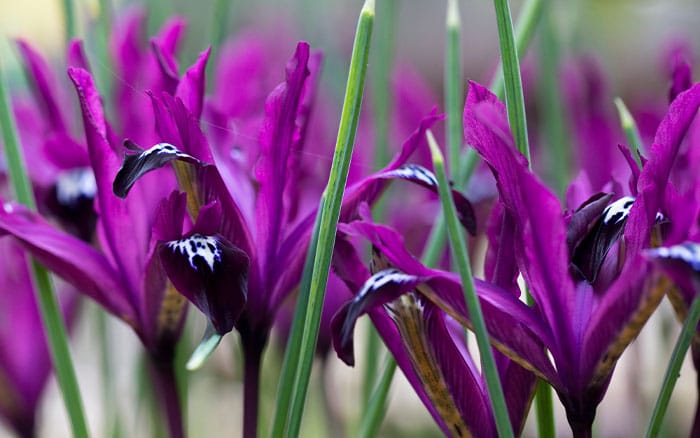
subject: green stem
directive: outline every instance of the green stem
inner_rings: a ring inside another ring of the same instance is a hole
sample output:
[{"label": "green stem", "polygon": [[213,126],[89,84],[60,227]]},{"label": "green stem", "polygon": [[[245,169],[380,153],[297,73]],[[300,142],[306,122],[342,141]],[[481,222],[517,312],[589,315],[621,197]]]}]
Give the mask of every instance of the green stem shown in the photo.
[{"label": "green stem", "polygon": [[553,411],[553,399],[552,388],[547,382],[538,379],[535,400],[535,408],[537,419],[538,438],[554,438],[556,435],[556,430]]},{"label": "green stem", "polygon": [[[365,411],[370,408],[370,402],[379,370],[378,356],[380,353],[382,344],[381,339],[375,327],[370,324],[367,334],[365,350],[365,366],[363,375],[362,392],[362,406]],[[364,415],[368,415],[366,412]]]},{"label": "green stem", "polygon": [[[101,95],[104,100],[103,104],[104,108],[112,108],[108,101],[112,96],[112,84],[111,80],[112,68],[112,63],[109,51],[109,39],[111,34],[112,12],[112,7],[111,0],[99,0],[99,13],[97,19],[96,37],[94,43],[94,49],[97,55],[99,66],[95,70],[98,83],[98,89],[102,91]],[[93,42],[87,41],[88,45]]]},{"label": "green stem", "polygon": [[69,42],[73,39],[77,37],[75,14],[75,8],[72,0],[62,0],[63,13],[64,25],[64,35],[67,48]]},{"label": "green stem", "polygon": [[462,124],[462,113],[464,104],[462,96],[462,78],[463,74],[461,54],[461,27],[458,4],[458,0],[447,0],[446,31],[445,78],[445,103],[447,116],[446,133],[449,155],[448,167],[451,175],[456,175],[460,159],[462,143],[464,136]]},{"label": "green stem", "polygon": [[337,226],[350,163],[363,95],[370,43],[375,11],[374,0],[365,0],[358,22],[351,60],[345,97],[342,109],[337,141],[328,184],[325,192],[327,196],[320,211],[321,223],[311,279],[308,308],[301,343],[298,371],[295,381],[287,436],[298,437],[311,371],[313,356],[318,334],[319,324],[335,240]]},{"label": "green stem", "polygon": [[503,67],[506,103],[509,122],[515,143],[517,149],[530,161],[530,155],[522,84],[519,59],[516,46],[509,4],[507,0],[494,0],[498,29],[501,56]]},{"label": "green stem", "polygon": [[622,99],[618,97],[615,97],[614,102],[617,108],[621,124],[630,149],[638,165],[641,169],[642,165],[641,158],[638,153],[642,150],[642,140],[637,126],[635,121]]},{"label": "green stem", "polygon": [[[544,116],[545,133],[549,147],[550,168],[553,169],[553,174],[560,199],[565,193],[570,173],[569,164],[568,138],[566,130],[566,123],[560,93],[558,69],[559,65],[559,50],[558,43],[554,30],[554,25],[551,11],[552,1],[543,12],[542,10],[541,49],[539,55],[543,84],[540,94]],[[538,379],[534,402],[539,437],[552,438],[556,436],[556,432],[553,408],[553,398],[551,386],[546,382]],[[528,292],[528,304],[533,307],[534,301]]]},{"label": "green stem", "polygon": [[[308,307],[312,268],[317,246],[321,220],[321,214],[317,215],[305,261],[298,297],[291,329],[284,356],[279,381],[278,392],[271,437],[281,437],[285,430],[293,389],[293,380],[297,373],[302,336]],[[320,209],[323,208],[325,196],[321,198]]]},{"label": "green stem", "polygon": [[509,417],[504,395],[490,343],[487,330],[480,303],[476,293],[466,245],[466,239],[460,225],[450,191],[445,169],[443,156],[430,130],[427,130],[427,135],[438,184],[439,193],[447,226],[448,235],[453,260],[459,271],[464,293],[464,297],[478,345],[482,366],[482,372],[485,376],[486,382],[499,437],[513,437],[513,432]]},{"label": "green stem", "polygon": [[392,108],[391,77],[391,71],[395,46],[396,6],[396,0],[383,0],[378,3],[377,13],[378,31],[375,37],[376,42],[373,60],[373,75],[374,115],[376,134],[375,159],[375,168],[380,169],[388,163],[390,155],[389,146],[390,119]]},{"label": "green stem", "polygon": [[386,409],[388,394],[397,366],[397,364],[393,357],[388,356],[383,372],[375,390],[370,398],[369,405],[362,419],[358,436],[361,438],[370,438],[376,436],[384,416]]},{"label": "green stem", "polygon": [[552,171],[558,195],[562,198],[565,193],[570,175],[569,160],[569,138],[567,134],[565,115],[560,94],[559,69],[559,48],[550,7],[543,12],[539,56],[542,85],[539,90],[541,106],[543,110],[544,131],[549,147],[549,167]]},{"label": "green stem", "polygon": [[[71,359],[66,330],[59,307],[56,300],[48,271],[32,259],[31,266],[33,275],[34,289],[36,294],[44,330],[51,355],[56,376],[70,420],[74,437],[88,437],[88,431],[83,410],[83,406],[73,365]],[[3,136],[4,148],[10,178],[17,201],[36,211],[36,204],[24,163],[16,132],[16,127],[6,91],[2,66],[0,64],[0,127]]]},{"label": "green stem", "polygon": [[658,436],[667,407],[676,382],[679,376],[682,363],[696,330],[700,316],[700,297],[696,296],[692,303],[685,322],[673,351],[664,379],[660,393],[657,399],[649,425],[645,436],[648,438]]},{"label": "green stem", "polygon": [[[544,0],[527,0],[522,7],[521,13],[517,21],[515,28],[515,42],[518,56],[523,57],[531,42],[539,20],[542,14]],[[500,62],[493,80],[490,86],[491,91],[501,99],[504,99],[504,87],[503,62]]]},{"label": "green stem", "polygon": [[[371,53],[373,69],[371,81],[374,100],[374,115],[376,135],[375,156],[374,167],[379,170],[388,163],[390,155],[390,123],[392,108],[391,75],[395,45],[396,7],[396,0],[383,0],[378,3],[376,18],[378,31],[375,35],[376,42]],[[371,395],[377,380],[382,347],[381,339],[374,326],[370,325],[368,332],[365,353],[365,364],[363,377],[362,394],[363,409],[368,409]],[[381,222],[386,214],[386,205],[385,198],[380,198],[374,207],[375,219]],[[367,412],[363,415],[373,415]]]},{"label": "green stem", "polygon": [[119,438],[121,435],[121,428],[120,419],[116,394],[117,394],[112,363],[112,347],[113,345],[111,333],[107,318],[106,312],[101,308],[96,306],[92,306],[94,310],[97,328],[100,369],[101,373],[101,381],[103,389],[103,404],[105,415],[105,428],[109,437],[114,438]]},{"label": "green stem", "polygon": [[[221,47],[227,35],[231,30],[231,13],[233,0],[214,0],[213,15],[212,19],[211,42],[212,48],[211,59],[217,62]],[[214,81],[208,81],[207,86],[211,89]]]},{"label": "green stem", "polygon": [[[422,263],[427,266],[436,266],[443,251],[447,240],[446,227],[445,221],[441,211],[432,228],[423,252]],[[462,192],[466,190],[466,187],[478,163],[479,157],[478,153],[471,147],[460,158],[460,163],[455,186],[458,191]]]}]

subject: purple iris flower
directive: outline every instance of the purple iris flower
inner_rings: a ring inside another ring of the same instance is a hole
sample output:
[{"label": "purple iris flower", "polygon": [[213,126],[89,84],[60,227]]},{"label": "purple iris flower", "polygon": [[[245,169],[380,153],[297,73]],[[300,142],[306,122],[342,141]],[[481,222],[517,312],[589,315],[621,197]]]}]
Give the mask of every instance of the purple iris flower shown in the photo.
[{"label": "purple iris flower", "polygon": [[[307,43],[301,42],[287,65],[285,81],[274,89],[267,99],[257,147],[259,155],[255,168],[256,195],[252,201],[244,197],[248,192],[233,183],[241,179],[240,169],[208,146],[208,140],[199,128],[197,118],[190,114],[181,99],[165,94],[152,97],[161,142],[145,150],[139,149],[132,143],[126,142],[136,153],[127,155],[114,181],[114,193],[131,198],[130,190],[148,182],[133,185],[148,172],[172,162],[181,188],[186,191],[189,214],[194,226],[175,238],[165,239],[157,245],[162,264],[174,286],[207,316],[210,326],[202,345],[211,345],[235,327],[241,336],[245,360],[246,411],[244,415],[244,434],[254,433],[257,422],[257,393],[260,359],[281,304],[298,287],[316,213],[315,208],[298,215],[290,213],[298,207],[303,190],[294,180],[300,169],[299,154],[303,149],[320,63],[320,55],[311,52]],[[341,212],[341,221],[351,220],[361,202],[374,202],[390,179],[405,179],[435,191],[437,187],[433,174],[420,166],[403,165],[423,139],[426,130],[441,117],[434,114],[423,119],[420,127],[405,144],[400,154],[385,168],[348,189]],[[473,226],[473,217],[468,200],[455,193],[465,225]],[[184,221],[185,212],[181,210],[175,220]]]},{"label": "purple iris flower", "polygon": [[[532,365],[533,371],[547,379],[559,394],[575,435],[589,435],[596,407],[603,396],[616,361],[641,328],[665,292],[662,287],[649,287],[647,273],[650,267],[639,252],[649,244],[653,228],[666,204],[667,181],[682,141],[700,105],[700,85],[682,94],[672,103],[657,131],[650,158],[636,180],[637,198],[623,198],[608,205],[602,197],[592,201],[566,220],[562,215],[557,198],[527,170],[527,164],[514,149],[505,116],[505,108],[488,90],[472,82],[465,111],[465,133],[467,138],[490,165],[496,178],[506,218],[514,227],[513,239],[517,264],[537,304],[533,311],[552,336],[545,345],[556,366],[556,373]],[[616,233],[624,247],[616,258],[622,267],[602,284],[596,276],[601,274],[603,263]],[[589,261],[576,259],[576,248],[584,243],[590,233],[599,236],[591,246]],[[531,352],[531,358],[521,358],[532,364],[541,352]]]},{"label": "purple iris flower", "polygon": [[[700,226],[698,220],[700,216],[700,188],[696,176],[700,168],[700,159],[697,152],[697,135],[698,123],[696,120],[690,131],[689,140],[680,151],[673,169],[667,205],[667,214],[670,222],[661,247],[645,251],[645,255],[655,263],[672,281],[675,286],[669,288],[667,295],[680,322],[685,322],[690,307],[698,295],[700,284]],[[679,95],[690,86],[687,82],[689,73],[685,73],[689,68],[686,62],[675,60],[674,69],[682,72],[673,75],[671,98],[675,92]],[[700,327],[698,328],[691,344],[692,358],[696,371],[700,370],[700,345],[697,340]],[[696,406],[696,412],[690,436],[698,436],[700,432],[700,401]]]},{"label": "purple iris flower", "polygon": [[[700,235],[696,234],[692,239],[673,245],[665,246],[645,251],[645,255],[653,261],[673,282],[676,287],[669,288],[668,297],[681,323],[685,322],[691,305],[697,299],[700,288]],[[697,374],[700,369],[700,344],[698,336],[700,329],[699,325],[691,342],[691,358]],[[696,403],[696,410],[691,430],[688,436],[698,436],[700,432],[700,399]],[[700,379],[698,385],[698,394],[700,394]]]},{"label": "purple iris flower", "polygon": [[[40,213],[58,219],[63,228],[84,240],[91,240],[97,219],[92,205],[96,187],[85,144],[77,139],[75,133],[78,129],[78,123],[66,117],[63,109],[72,107],[70,99],[42,56],[25,41],[19,40],[17,45],[31,90],[31,99],[15,96],[13,103],[18,124],[20,139],[25,155],[34,158],[28,172],[31,179]],[[86,68],[87,64],[80,41],[72,41],[67,52],[67,64]]]},{"label": "purple iris flower", "polygon": [[[601,195],[593,198],[572,215],[564,216],[556,196],[531,173],[523,156],[516,152],[508,126],[504,105],[485,87],[471,83],[465,108],[465,134],[468,143],[474,146],[491,168],[497,181],[500,197],[490,228],[492,249],[487,257],[487,276],[493,284],[476,283],[493,345],[504,354],[552,385],[562,401],[575,436],[589,436],[596,409],[605,392],[617,359],[637,334],[664,294],[664,286],[649,281],[649,264],[640,251],[648,246],[661,210],[666,206],[667,181],[682,141],[700,105],[700,84],[676,97],[658,130],[650,157],[636,180],[637,198],[620,199],[610,204],[611,196]],[[464,326],[469,326],[457,279],[449,274],[439,274],[404,256],[399,258],[401,245],[377,228],[370,229],[365,224],[363,234],[389,259],[395,271],[365,283],[361,295],[372,291],[374,305],[386,304],[410,291],[431,302]],[[348,352],[348,332],[363,306],[341,317],[343,330],[338,349],[343,358]],[[537,305],[528,308],[518,300],[520,292],[515,279],[521,272]],[[617,270],[604,281],[600,279],[611,249],[619,244],[615,259]],[[591,259],[574,260],[576,248],[583,244],[589,245]],[[597,236],[593,242],[585,243],[589,235]]]},{"label": "purple iris flower", "polygon": [[[353,333],[356,320],[364,314],[368,314],[397,363],[443,432],[448,436],[498,436],[485,382],[465,343],[463,326],[469,326],[468,316],[458,275],[425,267],[408,252],[400,235],[391,228],[372,223],[364,212],[364,220],[339,225],[343,238],[337,241],[333,264],[334,271],[357,295],[340,309],[333,321],[334,344],[340,358],[349,365],[354,365]],[[489,325],[489,332],[501,342],[511,336],[526,338],[522,344],[531,348],[542,348],[535,331],[522,335],[510,313],[521,314],[526,306],[513,294],[494,284],[476,280],[476,288]],[[536,376],[502,354],[496,353],[499,372],[505,393],[510,419],[516,432],[522,430],[533,394]],[[354,236],[366,238],[373,246],[373,257],[368,270],[347,238]]]},{"label": "purple iris flower", "polygon": [[[31,275],[28,268],[28,261],[20,245],[10,239],[0,239],[0,249],[3,255],[3,263],[0,273],[0,416],[19,437],[35,437],[35,417],[42,392],[45,387],[52,369],[50,356],[32,285]],[[75,319],[78,301],[74,290],[64,284],[58,290],[58,297],[63,316],[68,326],[72,326]]]},{"label": "purple iris flower", "polygon": [[[173,369],[174,349],[181,332],[186,310],[186,301],[168,281],[158,253],[157,242],[175,240],[181,236],[183,223],[175,218],[185,209],[185,197],[176,194],[166,197],[175,185],[175,179],[169,174],[148,176],[155,182],[136,189],[128,201],[120,199],[112,193],[112,182],[120,166],[124,150],[116,130],[105,118],[102,100],[88,71],[83,68],[70,67],[67,72],[75,87],[80,103],[87,147],[83,147],[83,158],[94,176],[95,210],[97,214],[96,232],[97,248],[78,238],[59,230],[39,216],[18,205],[8,203],[0,215],[0,230],[16,238],[43,264],[133,328],[148,352],[157,393],[167,416],[171,436],[183,436],[182,419]],[[203,103],[203,70],[208,57],[208,51],[175,84],[164,68],[172,58],[172,42],[182,23],[166,28],[165,37],[153,40],[153,54],[151,60],[139,65],[144,77],[157,78],[152,81],[184,98],[192,111],[199,116]],[[141,121],[122,119],[120,132],[134,132],[134,137],[151,142],[155,135],[152,107],[146,107]],[[118,105],[118,114],[137,104],[126,100]],[[45,101],[49,93],[42,92]]]}]

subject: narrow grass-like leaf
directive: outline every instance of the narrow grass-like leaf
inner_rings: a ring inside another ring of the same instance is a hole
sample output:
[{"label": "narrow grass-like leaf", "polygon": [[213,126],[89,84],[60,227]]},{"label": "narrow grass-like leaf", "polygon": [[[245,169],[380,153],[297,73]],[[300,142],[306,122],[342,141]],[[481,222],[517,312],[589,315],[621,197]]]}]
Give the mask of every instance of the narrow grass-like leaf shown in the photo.
[{"label": "narrow grass-like leaf", "polygon": [[[517,20],[515,28],[515,43],[519,59],[523,57],[532,40],[536,28],[542,14],[544,0],[526,0],[521,9],[521,13]],[[503,61],[501,61],[496,69],[496,73],[490,86],[491,91],[501,99],[505,98],[504,91]]]},{"label": "narrow grass-like leaf", "polygon": [[231,11],[233,3],[233,0],[214,0],[213,13],[211,25],[211,39],[210,43],[212,46],[212,59],[216,60],[219,54],[220,49],[227,35],[231,31],[230,27],[231,21]]},{"label": "narrow grass-like leaf", "polygon": [[[527,0],[517,21],[515,34],[518,56],[523,56],[530,45],[535,30],[543,11],[543,0]],[[435,265],[446,243],[445,221],[443,217],[439,216],[432,228],[423,257],[423,263],[429,266]],[[460,158],[459,170],[456,174],[455,183],[458,190],[464,191],[479,161],[479,157],[475,150],[469,149]],[[496,76],[491,84],[490,89],[501,98],[503,98],[504,85],[502,68],[499,64]],[[452,118],[448,114],[448,121]]]},{"label": "narrow grass-like leaf", "polygon": [[76,21],[76,17],[75,6],[73,2],[75,0],[62,0],[63,17],[64,29],[64,36],[67,48],[69,42],[77,36]]},{"label": "narrow grass-like leaf", "polygon": [[499,437],[513,437],[513,432],[509,417],[504,395],[490,343],[480,303],[476,294],[466,243],[466,239],[458,219],[445,169],[443,156],[430,130],[426,133],[430,148],[441,201],[446,222],[452,257],[460,275],[466,302],[480,354],[483,373],[485,377]]},{"label": "narrow grass-like leaf", "polygon": [[642,149],[642,140],[638,128],[634,119],[623,101],[620,97],[616,97],[614,100],[625,136],[632,154],[640,168],[643,166],[639,154]]},{"label": "narrow grass-like leaf", "polygon": [[556,437],[556,429],[553,410],[553,395],[551,386],[544,380],[538,379],[534,403],[535,401],[535,411],[537,422],[538,438],[552,438]]},{"label": "narrow grass-like leaf", "polygon": [[370,399],[368,409],[366,409],[360,425],[360,430],[358,434],[359,438],[371,438],[377,436],[378,432],[386,410],[388,394],[397,366],[397,364],[393,357],[389,356],[386,361],[383,372],[380,378],[376,388]]},{"label": "narrow grass-like leaf", "polygon": [[[388,163],[390,156],[390,124],[392,109],[391,76],[395,46],[395,33],[397,10],[396,0],[383,0],[377,5],[376,18],[378,30],[375,34],[370,64],[374,66],[371,79],[372,86],[375,132],[375,145],[374,168],[381,169]],[[371,407],[370,402],[377,380],[382,347],[381,339],[374,326],[370,325],[367,335],[365,351],[365,358],[362,389],[362,405],[365,412],[362,416],[372,416],[383,414],[367,412]],[[374,208],[375,219],[382,222],[386,215],[386,203],[384,198],[380,198]]]},{"label": "narrow grass-like leaf", "polygon": [[[285,430],[292,396],[294,379],[297,373],[302,336],[308,307],[312,268],[317,246],[322,215],[318,214],[316,218],[308,251],[306,257],[291,329],[284,356],[279,380],[274,420],[270,437],[282,437]],[[320,209],[323,208],[325,195],[321,197]]]},{"label": "narrow grass-like leaf", "polygon": [[549,164],[556,187],[557,192],[561,199],[567,187],[570,174],[569,163],[569,138],[567,134],[565,114],[560,93],[559,68],[560,63],[559,46],[555,32],[550,2],[549,7],[543,11],[540,39],[541,46],[539,52],[540,70],[542,78],[539,96],[543,113],[544,131],[548,145]]},{"label": "narrow grass-like leaf", "polygon": [[390,157],[389,144],[390,121],[392,108],[391,79],[391,71],[394,58],[396,17],[397,13],[396,0],[381,0],[377,8],[377,19],[378,29],[375,35],[375,41],[372,59],[373,70],[372,81],[374,119],[376,132],[375,159],[375,169],[382,169],[388,162]]},{"label": "narrow grass-like leaf", "polygon": [[111,331],[108,323],[106,311],[96,305],[92,305],[90,309],[94,315],[97,335],[97,340],[99,352],[100,375],[103,392],[102,400],[105,417],[104,423],[107,436],[111,438],[120,438],[121,434],[121,423],[118,406],[116,402],[117,398],[117,393],[116,382],[114,378]]},{"label": "narrow grass-like leaf", "polygon": [[682,363],[694,335],[696,331],[697,325],[700,320],[700,297],[696,296],[692,303],[677,342],[672,353],[671,359],[665,375],[661,390],[653,411],[646,434],[647,438],[658,436],[675,384],[679,376]]},{"label": "narrow grass-like leaf", "polygon": [[[111,26],[113,18],[111,0],[99,0],[99,11],[97,19],[97,24],[94,47],[99,64],[95,70],[98,83],[98,89],[103,91],[101,94],[104,101],[104,108],[110,108],[109,100],[112,94],[112,83],[111,79],[112,71],[112,64],[109,51],[109,40],[111,33]],[[90,44],[90,41],[85,42]]]},{"label": "narrow grass-like leaf", "polygon": [[[31,264],[34,286],[43,326],[57,379],[69,417],[74,437],[82,438],[88,436],[88,432],[78,385],[69,349],[66,330],[54,292],[48,271],[32,259]],[[0,128],[2,132],[5,155],[11,182],[17,201],[36,211],[36,204],[24,162],[17,135],[16,127],[9,101],[9,97],[6,92],[3,68],[0,64]]]},{"label": "narrow grass-like leaf", "polygon": [[462,117],[463,105],[462,80],[463,74],[461,52],[461,26],[458,0],[448,0],[447,4],[446,25],[446,46],[444,75],[445,79],[445,92],[444,99],[447,116],[446,133],[449,155],[448,167],[451,175],[456,175],[460,158],[463,139]]},{"label": "narrow grass-like leaf", "polygon": [[335,151],[323,206],[319,211],[321,223],[311,279],[308,308],[301,343],[298,370],[295,380],[287,436],[298,437],[310,376],[314,351],[318,335],[319,325],[335,240],[338,221],[354,144],[355,135],[363,96],[368,57],[375,12],[374,0],[366,0],[360,14],[352,54],[345,97],[342,110]]},{"label": "narrow grass-like leaf", "polygon": [[509,122],[517,149],[530,161],[530,156],[524,100],[519,58],[517,50],[508,0],[494,0],[496,14],[504,81],[506,103]]},{"label": "narrow grass-like leaf", "polygon": [[[552,16],[552,1],[548,1],[547,7],[539,13],[543,16],[540,34],[540,48],[539,59],[543,85],[540,91],[540,100],[542,104],[543,112],[544,131],[549,147],[549,166],[552,170],[557,192],[560,198],[564,196],[567,187],[570,173],[569,162],[569,143],[560,91],[559,76],[559,49]],[[537,422],[538,436],[542,438],[555,438],[556,430],[553,409],[553,398],[551,385],[539,378],[536,388],[534,403]],[[534,301],[528,292],[528,305],[534,305]]]}]

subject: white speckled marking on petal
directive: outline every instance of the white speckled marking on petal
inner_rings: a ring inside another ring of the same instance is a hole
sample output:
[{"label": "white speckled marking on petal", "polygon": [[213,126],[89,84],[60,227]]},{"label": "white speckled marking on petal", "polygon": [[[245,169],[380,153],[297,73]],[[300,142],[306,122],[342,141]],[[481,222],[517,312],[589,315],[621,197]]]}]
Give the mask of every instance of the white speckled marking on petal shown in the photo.
[{"label": "white speckled marking on petal", "polygon": [[621,222],[628,218],[628,216],[636,198],[629,196],[625,196],[615,201],[606,207],[602,214],[604,224],[609,224],[611,221],[616,224]]},{"label": "white speckled marking on petal", "polygon": [[431,186],[437,187],[437,181],[434,175],[430,171],[426,169],[421,166],[410,164],[394,170],[390,172],[390,175],[403,178],[409,179],[413,179],[421,181]]},{"label": "white speckled marking on petal", "polygon": [[685,242],[685,243],[668,247],[661,247],[650,250],[647,253],[653,257],[679,260],[683,261],[690,265],[693,270],[700,271],[700,244],[693,242]]},{"label": "white speckled marking on petal", "polygon": [[56,183],[56,198],[61,205],[72,205],[81,197],[89,199],[94,198],[97,192],[97,187],[95,177],[91,168],[85,167],[62,172],[58,177]]},{"label": "white speckled marking on petal", "polygon": [[199,234],[195,234],[190,237],[170,242],[166,245],[174,251],[179,251],[179,253],[188,257],[189,264],[193,269],[198,270],[194,262],[196,257],[201,257],[207,264],[212,272],[214,272],[215,264],[221,262],[222,251],[217,240],[213,237],[209,236],[203,236]]},{"label": "white speckled marking on petal", "polygon": [[170,143],[159,143],[146,150],[141,153],[143,157],[144,156],[152,154],[156,154],[175,155],[179,157],[195,159],[190,155],[182,152]]},{"label": "white speckled marking on petal", "polygon": [[373,292],[391,283],[396,283],[398,284],[412,282],[416,277],[405,274],[396,269],[386,269],[375,274],[367,280],[358,294],[356,300],[359,300],[368,294]]}]

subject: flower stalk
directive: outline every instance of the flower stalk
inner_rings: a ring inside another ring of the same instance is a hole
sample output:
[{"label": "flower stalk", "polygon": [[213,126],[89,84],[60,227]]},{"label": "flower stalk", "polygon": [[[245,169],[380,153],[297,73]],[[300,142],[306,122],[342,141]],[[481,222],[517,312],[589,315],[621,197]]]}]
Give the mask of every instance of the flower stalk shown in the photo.
[{"label": "flower stalk", "polygon": [[466,303],[470,318],[473,324],[482,364],[482,371],[485,377],[498,433],[500,437],[510,437],[514,436],[508,413],[506,402],[492,350],[490,344],[485,322],[475,290],[466,244],[466,239],[460,225],[450,191],[445,169],[443,156],[431,131],[429,129],[426,134],[430,148],[441,201],[446,222],[451,251],[454,261],[459,271]]},{"label": "flower stalk", "polygon": [[[58,383],[71,424],[72,432],[74,437],[82,438],[89,436],[76,376],[70,354],[66,328],[60,312],[48,271],[32,259],[31,266],[34,287],[41,317]],[[9,174],[15,196],[18,202],[25,205],[31,209],[36,211],[36,203],[27,173],[17,135],[16,127],[6,90],[3,69],[0,65],[0,130],[2,130],[4,149]]]},{"label": "flower stalk", "polygon": [[620,97],[617,97],[613,100],[617,109],[623,131],[633,156],[639,167],[641,170],[642,164],[640,154],[642,147],[641,137],[635,121],[624,102]]},{"label": "flower stalk", "polygon": [[361,438],[369,438],[377,436],[386,408],[388,394],[397,366],[395,359],[389,355],[386,360],[383,371],[376,388],[369,400],[368,408],[366,409],[360,425],[360,430],[358,436]]}]

